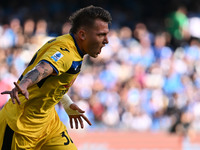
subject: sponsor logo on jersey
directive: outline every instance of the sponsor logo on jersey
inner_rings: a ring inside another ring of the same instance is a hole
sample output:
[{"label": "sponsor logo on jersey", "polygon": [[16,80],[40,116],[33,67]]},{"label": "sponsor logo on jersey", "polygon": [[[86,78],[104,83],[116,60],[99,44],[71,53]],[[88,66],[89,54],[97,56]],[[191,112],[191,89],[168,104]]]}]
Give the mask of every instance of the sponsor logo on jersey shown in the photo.
[{"label": "sponsor logo on jersey", "polygon": [[53,56],[50,57],[56,62],[61,58],[63,57],[63,53],[62,55],[58,50]]},{"label": "sponsor logo on jersey", "polygon": [[64,48],[59,48],[63,51],[67,51],[70,52],[68,49]]}]

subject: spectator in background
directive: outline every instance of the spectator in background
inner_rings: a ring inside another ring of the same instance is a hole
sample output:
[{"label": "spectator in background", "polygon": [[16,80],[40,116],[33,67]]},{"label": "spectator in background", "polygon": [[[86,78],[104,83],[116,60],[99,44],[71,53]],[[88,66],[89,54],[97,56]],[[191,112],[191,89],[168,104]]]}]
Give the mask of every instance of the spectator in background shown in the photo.
[{"label": "spectator in background", "polygon": [[47,34],[47,22],[43,19],[39,20],[36,24],[36,29],[35,34],[36,36],[39,35],[43,36],[41,35],[46,36]]},{"label": "spectator in background", "polygon": [[123,47],[129,47],[130,48],[132,43],[136,42],[135,41],[135,39],[133,39],[132,34],[132,32],[130,28],[125,26],[121,28],[119,32],[119,36],[121,43]]},{"label": "spectator in background", "polygon": [[[135,55],[134,53],[132,56],[133,57],[133,61],[136,60],[137,60],[137,63],[143,64],[146,68],[147,69],[155,60],[154,53],[153,55],[152,42],[152,37],[145,24],[141,23],[137,23],[135,28],[133,32],[134,37],[139,41],[139,44],[134,45],[136,46],[134,51],[138,54]],[[135,56],[137,57],[135,60]]]},{"label": "spectator in background", "polygon": [[155,36],[154,42],[154,46],[153,49],[156,61],[160,62],[161,60],[166,59],[170,59],[172,56],[172,52],[171,48],[167,46],[167,33],[165,32],[159,32],[161,33],[157,33]]},{"label": "spectator in background", "polygon": [[9,47],[15,46],[15,44],[16,36],[14,32],[10,27],[8,24],[4,24],[1,28],[0,35],[0,48],[6,49],[7,48],[11,48]]},{"label": "spectator in background", "polygon": [[190,35],[189,34],[189,21],[187,15],[187,8],[185,6],[181,5],[180,5],[175,12],[172,12],[166,20],[166,27],[168,31],[172,36],[172,41],[174,46],[176,46],[175,48],[181,45],[183,41],[187,41],[188,40]]},{"label": "spectator in background", "polygon": [[24,28],[23,32],[25,39],[25,43],[31,43],[31,38],[33,37],[35,28],[35,23],[33,19],[27,19],[26,21],[25,19],[24,26],[23,30]]}]

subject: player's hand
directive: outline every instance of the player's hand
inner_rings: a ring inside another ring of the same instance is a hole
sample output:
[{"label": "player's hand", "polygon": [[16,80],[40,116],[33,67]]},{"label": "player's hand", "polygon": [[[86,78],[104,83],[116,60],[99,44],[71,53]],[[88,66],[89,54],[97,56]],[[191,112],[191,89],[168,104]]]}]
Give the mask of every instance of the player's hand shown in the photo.
[{"label": "player's hand", "polygon": [[21,104],[20,99],[19,101],[18,93],[20,93],[24,95],[27,100],[29,99],[29,94],[27,90],[28,89],[22,89],[24,88],[20,87],[18,83],[14,82],[15,87],[10,91],[5,91],[0,94],[9,94],[14,105],[16,100],[18,104]]},{"label": "player's hand", "polygon": [[72,109],[75,113],[74,114],[76,115],[69,115],[70,121],[70,125],[72,129],[73,127],[73,121],[74,121],[76,129],[78,129],[78,124],[80,124],[81,128],[84,128],[83,119],[90,125],[92,125],[88,118],[82,113],[86,112],[84,111],[77,106],[77,105],[73,103],[74,104],[72,104],[69,106],[71,110]]}]

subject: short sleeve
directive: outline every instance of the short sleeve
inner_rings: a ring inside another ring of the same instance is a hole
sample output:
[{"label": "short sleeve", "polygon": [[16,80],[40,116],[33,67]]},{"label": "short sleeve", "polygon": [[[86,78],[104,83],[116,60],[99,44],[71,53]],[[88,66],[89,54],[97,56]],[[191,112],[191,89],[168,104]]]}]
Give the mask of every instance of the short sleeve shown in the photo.
[{"label": "short sleeve", "polygon": [[74,54],[72,54],[68,51],[64,51],[62,50],[62,46],[58,45],[54,45],[50,47],[43,55],[40,60],[40,61],[44,61],[50,64],[52,67],[57,73],[57,75],[60,75],[68,70],[72,64],[72,57],[73,59],[72,55]]}]

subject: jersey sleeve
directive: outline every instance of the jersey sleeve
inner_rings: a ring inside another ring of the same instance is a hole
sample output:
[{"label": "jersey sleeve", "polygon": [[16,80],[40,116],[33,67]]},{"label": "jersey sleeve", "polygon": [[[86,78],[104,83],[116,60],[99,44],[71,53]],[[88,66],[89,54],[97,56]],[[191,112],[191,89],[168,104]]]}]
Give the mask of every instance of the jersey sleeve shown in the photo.
[{"label": "jersey sleeve", "polygon": [[57,73],[57,75],[60,75],[68,70],[72,64],[73,53],[72,55],[69,51],[65,51],[61,50],[62,46],[58,45],[54,45],[50,47],[44,54],[41,58],[40,61],[44,61],[50,64],[52,67]]}]

